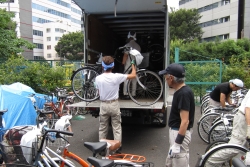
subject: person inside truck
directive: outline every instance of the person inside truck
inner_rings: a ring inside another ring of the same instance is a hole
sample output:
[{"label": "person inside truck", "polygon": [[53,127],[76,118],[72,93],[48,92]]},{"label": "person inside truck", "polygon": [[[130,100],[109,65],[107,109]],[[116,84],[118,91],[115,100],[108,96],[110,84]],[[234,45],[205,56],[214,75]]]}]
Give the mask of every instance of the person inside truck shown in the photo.
[{"label": "person inside truck", "polygon": [[170,148],[166,160],[166,167],[189,167],[189,146],[191,141],[191,137],[192,129],[194,121],[195,105],[194,96],[193,92],[189,86],[185,85],[185,70],[183,66],[179,64],[174,63],[169,65],[166,69],[159,72],[159,75],[164,75],[167,83],[169,87],[175,89],[175,92],[173,96],[173,100],[168,123],[169,129],[169,138]]},{"label": "person inside truck", "polygon": [[[129,46],[138,51],[141,52],[141,48],[137,42],[136,41],[136,32],[132,31],[129,31],[127,38],[128,40],[128,44],[127,42],[126,46]],[[122,63],[121,68],[122,66],[122,71],[126,72],[124,71],[128,68],[129,68],[131,60],[130,61],[130,57],[129,57],[127,52],[125,52],[123,56]],[[123,85],[123,95],[122,99],[127,100],[131,99],[130,98],[128,94],[127,85],[127,81],[125,81]],[[135,94],[136,90],[136,80],[135,78],[132,82],[132,96],[133,96],[137,95]],[[129,71],[131,70],[127,70],[127,74]]]},{"label": "person inside truck", "polygon": [[119,85],[123,82],[128,79],[132,79],[136,78],[136,73],[135,62],[133,59],[131,62],[132,67],[132,71],[130,74],[112,73],[112,69],[114,68],[114,58],[110,56],[104,56],[102,60],[102,67],[104,72],[100,75],[96,77],[95,85],[99,92],[101,104],[100,103],[99,123],[100,121],[99,130],[99,140],[108,138],[107,137],[109,124],[110,117],[111,119],[111,123],[113,131],[114,140],[119,140],[121,143],[122,139],[121,118],[120,106],[118,101],[119,95]]}]

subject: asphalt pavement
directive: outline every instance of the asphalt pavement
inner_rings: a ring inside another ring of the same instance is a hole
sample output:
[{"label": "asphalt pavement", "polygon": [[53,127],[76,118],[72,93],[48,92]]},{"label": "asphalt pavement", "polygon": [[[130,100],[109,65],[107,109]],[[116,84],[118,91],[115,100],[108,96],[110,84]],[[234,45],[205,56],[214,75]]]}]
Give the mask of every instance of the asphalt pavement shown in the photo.
[{"label": "asphalt pavement", "polygon": [[[149,125],[126,124],[122,124],[122,132],[123,138],[122,145],[122,152],[127,153],[140,155],[144,155],[147,159],[147,161],[155,163],[155,167],[165,167],[165,161],[168,151],[169,147],[168,138],[168,127],[160,127]],[[85,115],[83,120],[72,120],[72,125],[74,136],[70,140],[70,144],[69,151],[73,152],[78,155],[85,160],[92,155],[91,151],[84,147],[83,143],[87,141],[92,142],[98,142],[98,135],[99,119],[93,117],[89,114]],[[197,130],[197,122],[201,116],[200,112],[200,108],[198,105],[196,108],[195,120],[190,148],[190,167],[194,167],[196,163],[198,158],[198,154],[203,154],[207,144],[205,143],[199,138]],[[171,94],[173,94],[173,90],[170,90],[170,96],[168,99],[168,116],[170,111],[171,105]],[[113,138],[111,125],[109,131],[108,138],[111,139]]]}]

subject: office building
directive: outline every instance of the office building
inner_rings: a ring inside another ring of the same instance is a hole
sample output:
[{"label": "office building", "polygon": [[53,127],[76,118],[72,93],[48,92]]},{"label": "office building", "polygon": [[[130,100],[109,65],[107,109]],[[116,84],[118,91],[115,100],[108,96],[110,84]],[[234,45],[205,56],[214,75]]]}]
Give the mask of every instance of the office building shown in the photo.
[{"label": "office building", "polygon": [[73,1],[69,0],[8,0],[8,3],[0,4],[0,8],[6,8],[7,11],[11,11],[15,13],[14,21],[16,21],[17,25],[16,32],[18,37],[22,38],[30,42],[35,44],[37,47],[32,50],[25,50],[22,55],[27,59],[34,60],[43,59],[54,60],[59,59],[59,55],[55,52],[54,47],[63,34],[77,31],[81,31],[81,21],[82,11]]},{"label": "office building", "polygon": [[202,37],[202,41],[213,41],[217,36],[222,40],[231,39],[236,40],[244,37],[246,38],[250,38],[250,0],[179,0],[179,9],[183,8],[188,9],[196,8],[202,17],[200,20],[200,25],[204,33]]}]

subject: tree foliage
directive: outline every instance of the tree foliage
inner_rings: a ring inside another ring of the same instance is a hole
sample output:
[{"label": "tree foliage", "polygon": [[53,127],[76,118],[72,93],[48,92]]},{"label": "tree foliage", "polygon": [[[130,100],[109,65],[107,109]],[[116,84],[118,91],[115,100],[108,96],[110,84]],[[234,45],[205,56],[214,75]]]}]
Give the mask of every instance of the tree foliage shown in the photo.
[{"label": "tree foliage", "polygon": [[17,37],[15,30],[16,26],[16,23],[11,19],[14,17],[14,13],[10,12],[7,12],[6,9],[0,9],[0,52],[0,58],[2,59],[6,59],[12,55],[16,55],[19,54],[24,51],[24,48],[32,49],[36,46],[23,39]]},{"label": "tree foliage", "polygon": [[55,47],[55,49],[60,57],[63,58],[65,58],[69,60],[82,60],[83,58],[84,37],[82,32],[78,31],[79,32],[72,32],[68,34],[63,35],[61,39],[59,41]]},{"label": "tree foliage", "polygon": [[172,11],[169,15],[170,34],[170,38],[173,40],[174,39],[179,39],[187,41],[191,41],[197,38],[197,39],[201,39],[203,33],[200,26],[199,25],[199,21],[201,17],[197,9],[181,9],[177,10],[172,10]]},{"label": "tree foliage", "polygon": [[11,84],[16,82],[20,82],[29,86],[35,90],[37,92],[41,92],[40,86],[41,87],[43,87],[49,90],[53,90],[57,87],[63,87],[65,84],[65,72],[63,68],[61,67],[51,68],[50,65],[46,62],[42,63],[38,62],[33,62],[26,60],[21,56],[16,57],[12,56],[8,60],[1,64],[0,65],[0,84]]},{"label": "tree foliage", "polygon": [[205,42],[201,43],[197,40],[190,42],[185,42],[182,40],[173,40],[171,41],[170,50],[171,61],[173,62],[175,54],[175,48],[178,47],[180,51],[179,53],[180,61],[189,61],[208,60],[212,60],[216,59],[221,60],[226,64],[230,64],[230,60],[232,56],[239,59],[239,61],[243,60],[246,56],[246,58],[250,58],[250,40],[248,39],[238,39],[237,41],[231,40],[222,41],[210,42]]}]

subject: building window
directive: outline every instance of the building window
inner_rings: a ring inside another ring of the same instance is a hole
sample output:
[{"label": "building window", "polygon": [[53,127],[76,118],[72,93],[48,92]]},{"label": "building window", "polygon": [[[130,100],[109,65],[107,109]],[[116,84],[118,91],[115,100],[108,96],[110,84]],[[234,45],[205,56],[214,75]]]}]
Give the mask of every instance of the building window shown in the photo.
[{"label": "building window", "polygon": [[37,43],[33,43],[35,44],[37,49],[43,49],[43,44]]},{"label": "building window", "polygon": [[227,18],[226,16],[224,20],[226,21],[224,22],[228,22],[230,19],[229,15]]},{"label": "building window", "polygon": [[51,58],[52,57],[51,54],[47,54],[47,58]]},{"label": "building window", "polygon": [[33,30],[33,35],[39,36],[43,36],[43,31],[35,30]]},{"label": "building window", "polygon": [[224,40],[229,39],[229,34],[225,34],[224,36],[223,34],[223,38]]},{"label": "building window", "polygon": [[47,33],[50,33],[51,31],[50,27],[49,29],[48,27],[46,30]]},{"label": "building window", "polygon": [[47,45],[47,50],[50,50],[51,49],[51,45]]},{"label": "building window", "polygon": [[222,0],[221,5],[223,5],[221,6],[226,5],[230,3],[230,0]]},{"label": "building window", "polygon": [[47,37],[47,41],[51,41],[51,37]]},{"label": "building window", "polygon": [[59,41],[61,37],[55,37],[55,41]]}]

